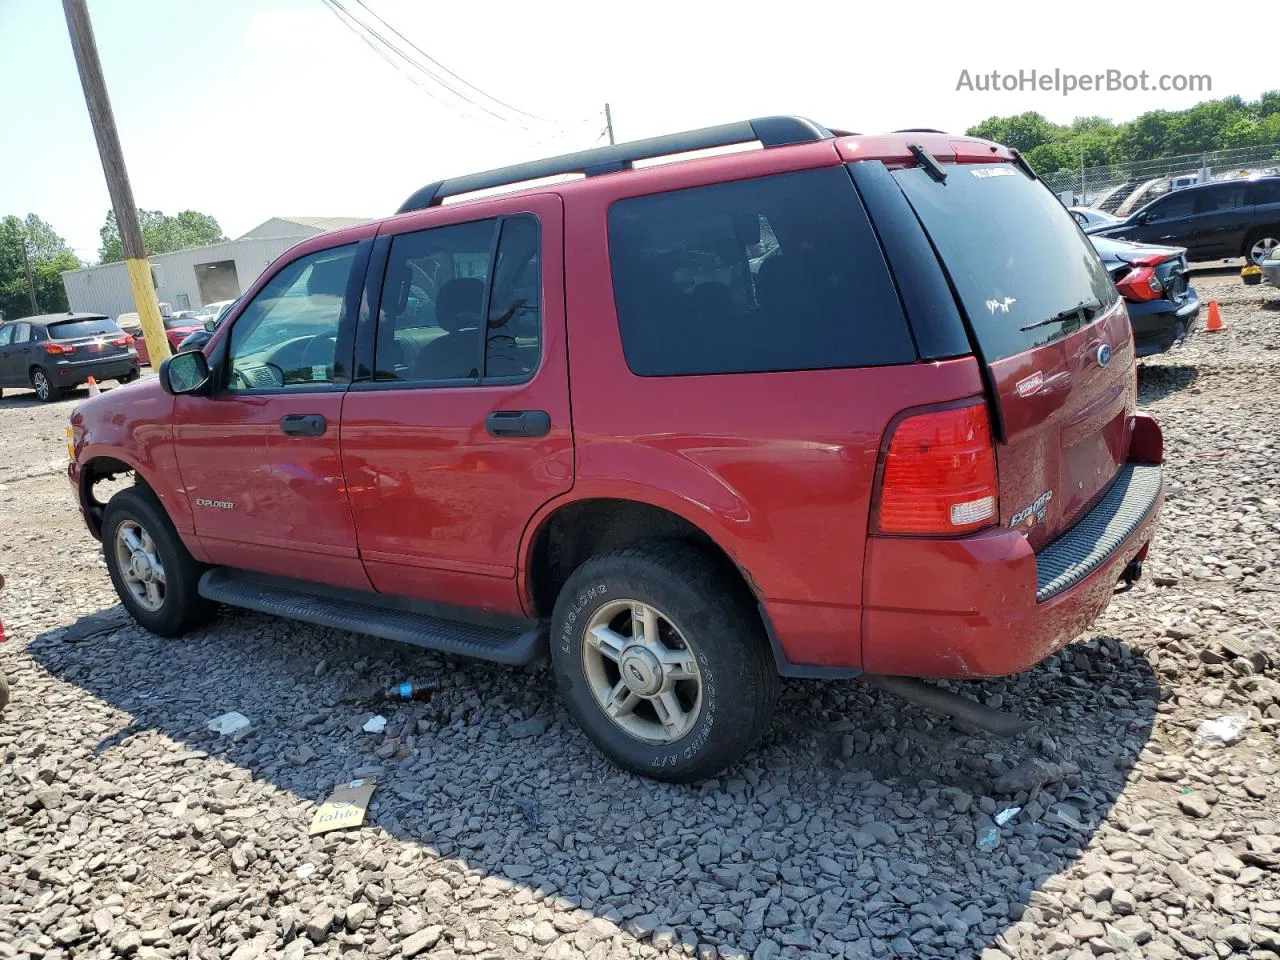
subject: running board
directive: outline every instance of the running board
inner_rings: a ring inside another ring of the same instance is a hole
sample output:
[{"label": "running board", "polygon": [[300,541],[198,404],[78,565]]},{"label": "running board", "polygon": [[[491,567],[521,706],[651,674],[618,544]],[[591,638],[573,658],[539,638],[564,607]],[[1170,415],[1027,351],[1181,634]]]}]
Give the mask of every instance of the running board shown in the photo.
[{"label": "running board", "polygon": [[510,665],[524,665],[537,661],[545,649],[546,631],[542,627],[523,631],[466,623],[440,617],[385,607],[348,598],[320,595],[234,575],[224,568],[214,568],[203,574],[198,587],[201,596],[212,601],[332,628],[346,630],[424,647],[435,651]]}]

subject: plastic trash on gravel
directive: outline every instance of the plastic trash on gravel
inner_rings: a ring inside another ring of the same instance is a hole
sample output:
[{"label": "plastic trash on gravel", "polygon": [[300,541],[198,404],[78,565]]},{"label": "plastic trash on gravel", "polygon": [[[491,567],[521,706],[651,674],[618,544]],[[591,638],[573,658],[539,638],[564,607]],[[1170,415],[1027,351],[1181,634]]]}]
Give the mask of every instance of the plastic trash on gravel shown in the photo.
[{"label": "plastic trash on gravel", "polygon": [[1206,720],[1199,725],[1196,732],[1197,738],[1205,742],[1229,744],[1236,742],[1240,737],[1248,723],[1248,716],[1244,714],[1228,714],[1214,719]]},{"label": "plastic trash on gravel", "polygon": [[384,733],[388,720],[384,717],[379,715],[372,717],[364,723],[362,729],[366,732],[376,734]]},{"label": "plastic trash on gravel", "polygon": [[1001,840],[999,830],[994,826],[983,831],[978,837],[976,843],[977,848],[982,851],[987,852],[994,850],[1000,845]]},{"label": "plastic trash on gravel", "polygon": [[1004,826],[1014,818],[1022,809],[1020,806],[1014,806],[1001,811],[995,814],[994,818],[995,822],[998,826]]},{"label": "plastic trash on gravel", "polygon": [[232,735],[251,726],[251,720],[238,712],[233,711],[210,720],[207,725],[208,729],[222,736]]}]

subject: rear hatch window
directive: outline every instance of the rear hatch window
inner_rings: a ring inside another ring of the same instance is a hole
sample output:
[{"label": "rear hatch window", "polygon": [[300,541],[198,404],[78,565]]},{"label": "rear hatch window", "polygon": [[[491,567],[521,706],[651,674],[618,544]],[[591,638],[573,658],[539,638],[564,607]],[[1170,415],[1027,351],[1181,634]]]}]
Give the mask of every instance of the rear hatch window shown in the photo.
[{"label": "rear hatch window", "polygon": [[[949,177],[940,185],[919,168],[896,171],[895,176],[937,249],[969,317],[982,355],[989,362],[1018,354],[1063,337],[1114,302],[1117,296],[1107,273],[1091,245],[1058,200],[1040,182],[1032,180],[1010,163],[948,166]],[[1091,306],[1084,310],[1051,320],[1081,303]]]},{"label": "rear hatch window", "polygon": [[1021,530],[1036,550],[1076,523],[1106,492],[1127,456],[1136,392],[1132,338],[1126,311],[1099,256],[1061,202],[1042,184],[1008,163],[946,166],[947,179],[937,183],[921,168],[898,170],[894,175],[932,241],[970,325],[975,350],[986,366],[1002,438],[996,448],[1001,522]]},{"label": "rear hatch window", "polygon": [[123,332],[114,322],[106,317],[63,321],[49,324],[47,328],[50,338],[54,340],[72,340],[95,336],[118,335]]}]

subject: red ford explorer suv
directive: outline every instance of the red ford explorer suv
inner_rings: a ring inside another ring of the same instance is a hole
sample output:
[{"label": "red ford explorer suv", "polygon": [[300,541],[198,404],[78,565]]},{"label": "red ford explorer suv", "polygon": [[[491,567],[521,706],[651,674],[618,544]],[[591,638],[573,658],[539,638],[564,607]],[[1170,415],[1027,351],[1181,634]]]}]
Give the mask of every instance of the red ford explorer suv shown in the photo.
[{"label": "red ford explorer suv", "polygon": [[[269,266],[203,348],[168,359],[156,378],[85,402],[74,413],[71,481],[124,605],[144,628],[169,636],[201,624],[220,602],[512,665],[548,656],[572,717],[608,756],[627,769],[678,782],[710,776],[741,758],[767,727],[780,676],[974,678],[1024,671],[1067,643],[1104,610],[1118,581],[1139,575],[1162,501],[1160,428],[1135,412],[1135,355],[1125,307],[1087,238],[1017,153],[988,142],[923,130],[869,137],[835,132],[797,117],[772,117],[610,147],[429,184],[391,218],[306,239]],[[639,161],[734,144],[757,148],[635,168]],[[102,503],[97,482],[126,472],[136,482]]]}]

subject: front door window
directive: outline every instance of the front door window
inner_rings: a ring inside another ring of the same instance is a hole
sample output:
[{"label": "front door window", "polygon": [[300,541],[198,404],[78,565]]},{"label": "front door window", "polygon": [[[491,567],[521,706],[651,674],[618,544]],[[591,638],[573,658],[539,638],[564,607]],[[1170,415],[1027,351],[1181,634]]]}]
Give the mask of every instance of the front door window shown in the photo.
[{"label": "front door window", "polygon": [[338,333],[346,287],[355,253],[354,244],[307,255],[281,269],[261,290],[238,317],[231,333],[226,389],[235,392],[268,389],[285,389],[330,384],[334,381]]}]

